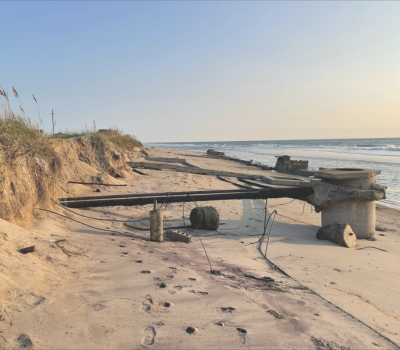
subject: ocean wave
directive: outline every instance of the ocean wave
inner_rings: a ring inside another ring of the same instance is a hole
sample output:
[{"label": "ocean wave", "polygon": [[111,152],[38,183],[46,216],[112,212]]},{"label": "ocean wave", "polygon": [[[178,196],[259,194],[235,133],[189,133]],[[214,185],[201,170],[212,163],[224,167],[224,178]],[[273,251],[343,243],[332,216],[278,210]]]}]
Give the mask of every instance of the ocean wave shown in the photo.
[{"label": "ocean wave", "polygon": [[[296,144],[262,144],[259,143],[255,144],[240,145],[243,147],[254,147],[268,149],[292,149],[315,150],[321,150],[344,151],[358,151],[362,150],[371,151],[381,151],[400,152],[400,146],[394,145],[379,146],[377,145],[372,146],[368,145],[351,145],[345,146],[323,145],[318,145],[302,144],[304,145]],[[221,147],[223,145],[217,145]]]},{"label": "ocean wave", "polygon": [[[259,141],[205,142],[192,142],[154,143],[146,145],[164,148],[184,149],[193,150],[202,150],[210,148],[220,150],[233,150],[239,148],[243,150],[246,149],[275,150],[279,152],[279,150],[290,150],[294,149],[308,151],[317,151],[347,153],[353,153],[368,152],[365,154],[379,154],[379,152],[388,152],[389,156],[391,152],[400,152],[400,139],[387,139],[386,145],[383,140],[375,139],[360,141],[355,140],[304,140],[282,141]],[[342,144],[346,141],[348,144]],[[321,143],[323,141],[327,142]]]},{"label": "ocean wave", "polygon": [[398,152],[400,151],[400,147],[394,145],[380,146],[367,146],[363,145],[345,146],[336,146],[338,147],[332,146],[328,146],[320,145],[320,146],[316,148],[328,149],[341,150],[361,150],[382,151],[394,151]]}]

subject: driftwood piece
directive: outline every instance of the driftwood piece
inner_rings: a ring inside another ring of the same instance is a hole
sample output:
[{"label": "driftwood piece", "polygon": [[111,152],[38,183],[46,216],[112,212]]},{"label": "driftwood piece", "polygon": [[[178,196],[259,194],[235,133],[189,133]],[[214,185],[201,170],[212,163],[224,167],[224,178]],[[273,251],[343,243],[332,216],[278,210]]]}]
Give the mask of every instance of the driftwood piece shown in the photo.
[{"label": "driftwood piece", "polygon": [[217,210],[211,206],[207,207],[197,207],[192,210],[190,214],[190,219],[192,227],[196,229],[215,230],[219,227],[219,214]]},{"label": "driftwood piece", "polygon": [[132,168],[132,171],[141,175],[149,176],[148,175],[148,174],[142,172],[136,169]]},{"label": "driftwood piece", "polygon": [[322,240],[329,240],[340,245],[345,247],[352,248],[356,247],[356,241],[357,239],[350,225],[346,224],[338,224],[336,223],[331,225],[325,226],[319,229],[316,235],[317,239]]}]

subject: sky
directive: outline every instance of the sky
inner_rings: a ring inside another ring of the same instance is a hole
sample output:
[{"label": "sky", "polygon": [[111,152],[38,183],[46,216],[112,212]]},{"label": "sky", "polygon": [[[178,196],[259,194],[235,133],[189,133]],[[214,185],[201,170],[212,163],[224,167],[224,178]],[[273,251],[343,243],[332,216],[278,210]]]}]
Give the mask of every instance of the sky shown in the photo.
[{"label": "sky", "polygon": [[[145,142],[265,140],[384,137],[400,137],[400,2],[394,1],[162,1],[0,1],[0,83],[12,96],[12,86],[18,91],[25,111],[34,122],[38,120],[38,112],[32,94],[36,96],[46,132],[51,130],[51,110],[55,111],[56,132],[75,131],[93,127],[93,120],[98,128],[117,127]],[[13,106],[17,109],[17,101],[12,97]]]}]

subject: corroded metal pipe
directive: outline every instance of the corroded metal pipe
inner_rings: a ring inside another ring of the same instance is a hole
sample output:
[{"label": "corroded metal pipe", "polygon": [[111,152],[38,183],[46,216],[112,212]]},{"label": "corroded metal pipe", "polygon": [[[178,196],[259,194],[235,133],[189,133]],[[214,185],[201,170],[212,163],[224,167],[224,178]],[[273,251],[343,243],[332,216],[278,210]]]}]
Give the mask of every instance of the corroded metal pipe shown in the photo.
[{"label": "corroded metal pipe", "polygon": [[229,200],[252,199],[285,198],[292,198],[302,200],[306,200],[306,197],[314,193],[312,187],[305,187],[301,188],[274,188],[262,190],[217,194],[219,193],[205,194],[197,194],[175,195],[175,193],[170,193],[168,196],[138,197],[110,199],[90,200],[74,201],[62,201],[59,203],[70,208],[100,207],[113,206],[132,206],[152,204],[156,198],[156,200],[161,203],[165,202],[170,203],[188,202],[195,201],[197,202],[202,201]]}]

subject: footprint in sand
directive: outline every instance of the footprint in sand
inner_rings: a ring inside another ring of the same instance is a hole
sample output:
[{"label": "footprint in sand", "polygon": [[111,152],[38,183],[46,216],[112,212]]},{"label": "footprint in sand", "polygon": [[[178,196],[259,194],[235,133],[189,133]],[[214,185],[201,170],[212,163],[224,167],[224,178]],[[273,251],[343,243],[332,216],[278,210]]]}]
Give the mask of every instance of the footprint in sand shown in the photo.
[{"label": "footprint in sand", "polygon": [[201,295],[205,296],[203,295],[207,295],[209,294],[208,292],[200,291],[191,290],[188,292]]},{"label": "footprint in sand", "polygon": [[32,304],[36,307],[40,305],[45,301],[46,301],[46,298],[44,297],[40,297],[37,301]]},{"label": "footprint in sand", "polygon": [[29,348],[31,349],[33,345],[33,343],[29,336],[29,335],[22,333],[22,335],[21,333],[17,339],[22,349],[23,348]]},{"label": "footprint in sand", "polygon": [[298,317],[286,316],[285,314],[277,312],[276,310],[271,309],[266,311],[278,319],[288,319],[292,321],[298,321],[299,319]]},{"label": "footprint in sand", "polygon": [[243,344],[247,343],[246,342],[246,340],[247,330],[246,330],[242,328],[236,328],[239,333],[239,335],[242,340]]},{"label": "footprint in sand", "polygon": [[151,310],[151,306],[153,305],[153,301],[152,298],[147,298],[146,300],[141,303],[141,310],[148,312]]},{"label": "footprint in sand", "polygon": [[168,302],[160,302],[159,304],[164,307],[166,308],[170,308],[172,305],[172,303]]},{"label": "footprint in sand", "polygon": [[168,291],[169,294],[174,294],[179,291],[184,287],[179,285],[178,286],[174,286],[171,290]]},{"label": "footprint in sand", "polygon": [[94,311],[99,311],[103,310],[106,306],[100,303],[96,303],[98,304],[92,304],[91,307]]},{"label": "footprint in sand", "polygon": [[236,309],[232,307],[221,307],[222,312],[231,313]]},{"label": "footprint in sand", "polygon": [[144,338],[142,342],[143,345],[153,345],[154,343],[155,338],[156,334],[155,328],[151,326],[149,326],[142,330],[143,334],[144,332]]},{"label": "footprint in sand", "polygon": [[173,305],[171,302],[167,302],[163,301],[157,303],[156,304],[152,298],[148,298],[142,302],[141,305],[141,310],[142,310],[150,314],[159,313],[167,313],[169,312],[169,308]]}]

